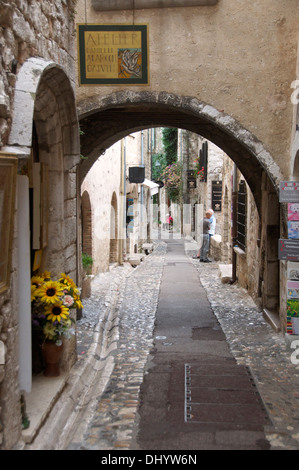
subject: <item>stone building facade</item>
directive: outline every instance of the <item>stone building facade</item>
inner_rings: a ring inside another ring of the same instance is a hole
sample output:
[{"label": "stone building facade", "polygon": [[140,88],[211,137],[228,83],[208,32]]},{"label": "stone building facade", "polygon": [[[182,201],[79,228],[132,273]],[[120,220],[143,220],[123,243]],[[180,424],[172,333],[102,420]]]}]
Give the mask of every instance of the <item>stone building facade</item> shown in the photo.
[{"label": "stone building facade", "polygon": [[[246,183],[243,176],[229,157],[221,149],[211,142],[204,139],[198,135],[184,130],[179,130],[179,144],[178,149],[179,159],[184,162],[183,170],[191,172],[195,165],[195,158],[200,157],[204,144],[206,148],[206,160],[200,160],[205,167],[205,176],[202,181],[198,176],[194,188],[190,188],[190,182],[184,185],[184,202],[191,213],[189,230],[185,223],[184,228],[184,235],[191,235],[197,242],[199,247],[201,242],[200,231],[197,220],[198,216],[203,216],[206,210],[213,209],[216,220],[215,234],[210,240],[210,256],[215,260],[230,265],[232,269],[230,281],[238,283],[247,290],[256,301],[262,304],[260,297],[262,289],[259,283],[261,277],[260,270],[262,266],[259,249],[260,245],[260,219],[255,202],[249,187]],[[244,243],[238,247],[238,240],[234,238],[232,227],[235,223],[232,218],[237,216],[238,209],[234,215],[233,206],[235,202],[237,210],[239,188],[244,183],[245,192],[245,205],[244,209],[245,219],[240,230],[244,229]],[[196,210],[196,205],[200,205],[200,210]],[[235,178],[235,188],[233,183]]]},{"label": "stone building facade", "polygon": [[[78,264],[77,249],[77,187],[76,166],[80,160],[79,131],[74,92],[76,61],[74,10],[75,2],[71,0],[48,1],[14,0],[0,3],[0,160],[16,161],[16,183],[12,189],[14,208],[7,216],[11,224],[9,265],[10,271],[2,286],[0,297],[0,449],[12,449],[20,438],[22,430],[21,396],[32,393],[31,348],[31,314],[30,281],[34,256],[38,253],[38,263],[41,270],[50,270],[53,276],[65,271],[77,281]],[[64,360],[64,367],[73,362],[74,345],[69,345]],[[1,207],[1,226],[3,231],[3,207]],[[31,204],[31,193],[35,202]]]},{"label": "stone building facade", "polygon": [[[285,208],[278,204],[279,181],[298,178],[298,29],[299,7],[297,0],[266,0],[262,2],[247,0],[201,0],[189,2],[166,0],[143,2],[120,0],[113,2],[119,8],[108,11],[100,1],[92,0],[40,0],[11,0],[0,3],[0,157],[17,163],[18,170],[10,194],[15,207],[3,214],[9,223],[9,275],[4,278],[0,296],[0,448],[11,449],[21,436],[21,393],[31,393],[32,379],[29,361],[31,345],[29,340],[31,259],[41,249],[40,268],[50,270],[54,276],[63,270],[81,284],[81,242],[77,222],[81,206],[77,196],[85,176],[101,154],[127,135],[146,129],[164,126],[181,128],[197,134],[221,148],[237,166],[251,192],[259,216],[258,287],[263,307],[278,311],[283,332],[286,321],[285,263],[279,263],[276,250],[278,238],[286,236]],[[77,44],[75,23],[148,25],[148,83],[79,86]],[[34,199],[43,210],[34,215],[30,228],[33,213],[29,192],[41,195]],[[65,368],[71,365],[74,348],[71,344],[64,359]],[[78,120],[81,128],[88,128],[89,132],[82,136],[80,149]],[[30,240],[30,231],[34,232],[34,244]],[[112,195],[111,203],[115,208],[116,200]]]},{"label": "stone building facade", "polygon": [[[93,261],[92,274],[108,271],[111,264],[124,262],[124,260],[129,260],[131,255],[141,253],[143,243],[150,241],[149,237],[151,229],[151,207],[152,198],[151,189],[149,185],[151,180],[151,148],[150,141],[152,129],[129,135],[109,148],[94,164],[84,179],[81,186],[81,214],[83,222],[82,227],[82,251],[91,255]],[[145,179],[143,183],[130,182],[130,169],[144,168]]]},{"label": "stone building facade", "polygon": [[285,329],[286,318],[284,278],[285,272],[284,264],[279,262],[277,254],[278,238],[285,236],[285,218],[279,216],[280,206],[278,197],[280,181],[294,178],[297,171],[296,132],[297,104],[292,101],[297,74],[298,27],[299,5],[295,0],[268,0],[261,2],[242,1],[242,9],[239,1],[196,2],[188,5],[161,0],[158,5],[153,3],[119,1],[112,4],[110,11],[103,7],[103,2],[83,0],[78,2],[77,22],[81,24],[123,24],[148,26],[148,63],[149,81],[145,84],[132,85],[78,86],[77,91],[78,110],[80,122],[88,126],[99,137],[92,142],[83,139],[82,144],[90,158],[81,167],[83,176],[93,163],[96,154],[126,134],[145,128],[165,125],[184,129],[196,133],[217,146],[236,164],[251,192],[260,220],[259,257],[259,273],[255,285],[259,287],[263,308],[275,311],[280,318],[281,328]]}]

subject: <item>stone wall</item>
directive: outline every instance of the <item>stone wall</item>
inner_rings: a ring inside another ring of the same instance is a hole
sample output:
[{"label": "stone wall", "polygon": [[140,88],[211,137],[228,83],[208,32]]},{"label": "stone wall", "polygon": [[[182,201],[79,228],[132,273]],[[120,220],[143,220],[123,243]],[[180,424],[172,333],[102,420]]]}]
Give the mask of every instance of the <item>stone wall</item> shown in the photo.
[{"label": "stone wall", "polygon": [[[246,249],[244,253],[241,249],[235,248],[236,260],[236,273],[238,282],[242,287],[246,288],[252,297],[257,301],[260,295],[259,288],[259,276],[261,267],[260,252],[260,220],[254,199],[248,186],[247,187],[246,227]],[[231,230],[232,187],[232,180],[234,169],[233,162],[225,155],[223,162],[223,190],[222,205],[223,209],[221,231],[221,245],[222,261],[228,263],[232,263],[233,248]],[[238,170],[237,175],[237,187],[238,187],[240,179],[244,179],[242,175]]]},{"label": "stone wall", "polygon": [[[90,253],[93,259],[92,273],[104,272],[109,269],[110,237],[111,204],[114,193],[116,196],[116,201],[119,210],[120,201],[119,194],[120,186],[121,142],[107,150],[105,154],[100,156],[85,178],[81,186],[81,194],[89,197],[91,214],[90,221],[91,228],[90,237],[90,242],[92,239],[92,252]],[[84,218],[84,207],[81,207],[81,213]],[[88,232],[82,235],[87,238]]]},{"label": "stone wall", "polygon": [[[262,2],[253,2],[249,0],[228,0],[219,2],[213,6],[202,6],[182,8],[156,8],[132,11],[96,11],[92,6],[92,2],[79,0],[77,8],[78,13],[76,19],[78,23],[119,24],[149,24],[149,56],[150,84],[145,86],[139,86],[138,90],[147,92],[163,92],[181,97],[193,97],[232,117],[260,140],[272,155],[284,174],[288,177],[290,171],[289,156],[293,110],[291,99],[291,84],[296,77],[297,36],[299,12],[298,2],[294,0],[266,0]],[[93,99],[99,101],[99,96],[106,96],[125,88],[116,86],[111,87],[83,86],[78,88],[77,96],[79,103]],[[130,90],[134,91],[137,87],[131,86]]]},{"label": "stone wall", "polygon": [[[123,146],[121,141],[115,144],[99,157],[85,177],[81,186],[81,193],[84,198],[88,196],[90,201],[91,225],[90,238],[92,242],[93,274],[108,271],[110,263],[122,260],[119,251],[120,247],[119,240],[123,233],[123,217],[125,208],[122,193],[123,186],[122,177],[126,174],[126,197],[133,199],[137,203],[138,201],[146,207],[147,201],[147,189],[136,184],[130,184],[128,179],[130,167],[139,166],[142,162],[142,154],[141,150],[143,144],[143,163],[146,169],[146,178],[150,179],[150,153],[146,150],[149,148],[148,139],[149,134],[146,130],[144,133],[136,133],[128,135],[123,141]],[[141,224],[146,224],[146,215],[142,216],[136,204],[134,208],[135,220],[133,231],[128,234],[128,238],[124,246],[127,250],[127,254],[134,253],[135,248],[139,249],[143,231],[146,231],[146,226],[142,228]],[[89,234],[83,233],[82,239]],[[124,174],[124,164],[127,170]],[[84,209],[82,206],[82,218]]]},{"label": "stone wall", "polygon": [[10,0],[1,2],[0,7],[0,49],[1,53],[0,70],[0,146],[6,145],[9,133],[16,74],[24,61],[30,57],[41,57],[52,60],[68,70],[73,82],[75,75],[75,52],[76,48],[74,28],[74,17],[76,0],[61,0],[54,2],[50,0],[42,0],[38,2],[30,0]]},{"label": "stone wall", "polygon": [[[13,103],[15,95],[16,78],[25,61],[31,57],[39,57],[52,61],[64,69],[74,86],[75,76],[75,62],[74,9],[76,1],[70,0],[59,0],[55,2],[48,0],[35,1],[29,0],[10,0],[0,2],[0,147],[2,151],[8,144],[10,130],[15,117],[13,113]],[[12,254],[12,276],[9,290],[0,295],[0,340],[5,352],[0,368],[0,449],[11,449],[20,437],[21,429],[20,395],[18,373],[18,320],[17,287],[18,277],[17,252],[17,240],[20,235],[15,224]],[[66,222],[66,229],[70,235],[74,229],[70,207],[73,203],[69,195],[67,199],[66,218],[71,222]],[[70,252],[66,257],[70,260],[69,272],[75,273],[74,258]],[[66,191],[70,196],[70,187],[67,183]],[[33,123],[26,122],[29,127]],[[44,127],[43,132],[48,132]]]}]

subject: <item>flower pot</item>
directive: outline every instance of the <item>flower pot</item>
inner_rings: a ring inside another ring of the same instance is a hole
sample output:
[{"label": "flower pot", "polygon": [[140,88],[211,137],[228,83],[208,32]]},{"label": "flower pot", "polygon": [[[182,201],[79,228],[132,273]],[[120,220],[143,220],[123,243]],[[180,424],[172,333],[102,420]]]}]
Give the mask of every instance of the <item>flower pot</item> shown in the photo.
[{"label": "flower pot", "polygon": [[57,345],[53,342],[49,341],[45,341],[42,346],[43,353],[45,365],[44,375],[47,377],[56,377],[60,375],[59,364],[63,349],[63,344]]}]

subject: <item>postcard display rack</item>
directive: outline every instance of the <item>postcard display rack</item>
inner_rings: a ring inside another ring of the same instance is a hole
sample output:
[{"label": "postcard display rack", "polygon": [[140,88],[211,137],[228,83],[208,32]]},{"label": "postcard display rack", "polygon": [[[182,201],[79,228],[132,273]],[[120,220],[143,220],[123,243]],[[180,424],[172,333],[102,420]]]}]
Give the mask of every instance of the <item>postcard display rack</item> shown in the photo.
[{"label": "postcard display rack", "polygon": [[299,335],[299,182],[295,182],[284,182],[280,183],[280,202],[287,203],[288,211],[288,240],[279,240],[279,259],[287,261],[287,334],[292,335]]}]

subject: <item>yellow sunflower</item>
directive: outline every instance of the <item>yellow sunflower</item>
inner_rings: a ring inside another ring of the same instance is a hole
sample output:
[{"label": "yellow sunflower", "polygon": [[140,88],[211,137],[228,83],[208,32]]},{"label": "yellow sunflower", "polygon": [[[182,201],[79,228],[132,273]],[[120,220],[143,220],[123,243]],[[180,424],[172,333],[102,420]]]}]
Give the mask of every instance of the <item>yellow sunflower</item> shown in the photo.
[{"label": "yellow sunflower", "polygon": [[41,286],[43,284],[44,280],[45,279],[41,276],[37,275],[36,276],[32,276],[31,281],[31,285],[34,285],[36,288]]},{"label": "yellow sunflower", "polygon": [[76,304],[79,309],[83,309],[83,305],[80,299],[80,296],[77,294],[75,292],[73,296]]},{"label": "yellow sunflower", "polygon": [[45,335],[46,338],[50,340],[54,340],[55,337],[57,333],[56,332],[56,326],[54,324],[46,323],[46,324],[43,329],[43,331]]},{"label": "yellow sunflower", "polygon": [[46,282],[39,288],[37,293],[40,297],[42,302],[44,302],[47,304],[53,304],[59,301],[64,292],[64,288],[63,287],[59,282],[55,281],[49,281],[47,282]]},{"label": "yellow sunflower", "polygon": [[63,282],[73,289],[76,290],[77,290],[77,287],[73,280],[67,275],[65,273],[61,273],[61,277],[59,281],[62,282]]},{"label": "yellow sunflower", "polygon": [[69,312],[68,308],[64,306],[61,302],[57,302],[52,305],[47,306],[45,310],[45,314],[47,315],[47,320],[52,320],[50,321],[54,322],[56,321],[61,322],[62,318],[64,320],[68,319]]},{"label": "yellow sunflower", "polygon": [[31,302],[36,298],[37,292],[37,288],[35,284],[32,284],[31,287]]},{"label": "yellow sunflower", "polygon": [[47,271],[45,271],[45,272],[41,274],[42,278],[45,280],[50,280],[51,278],[51,272]]}]

